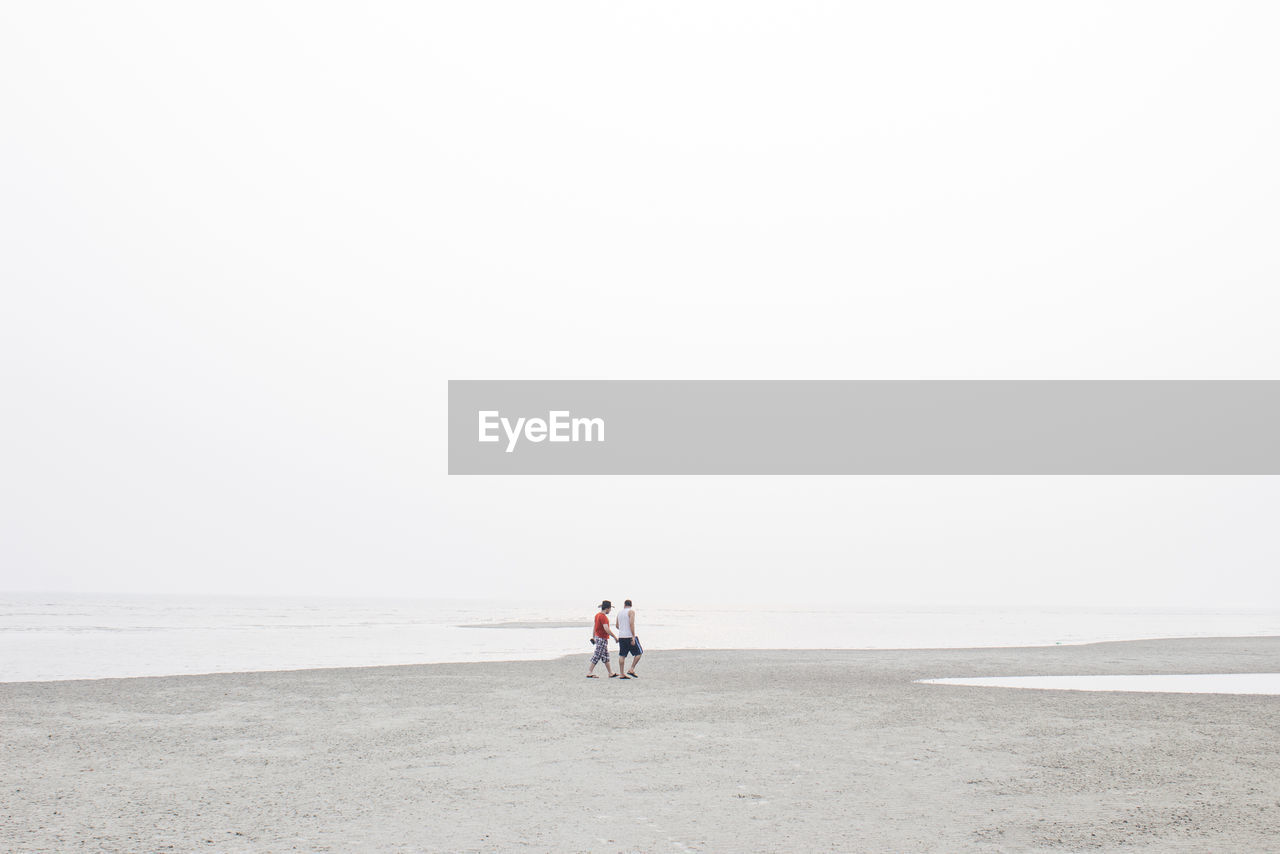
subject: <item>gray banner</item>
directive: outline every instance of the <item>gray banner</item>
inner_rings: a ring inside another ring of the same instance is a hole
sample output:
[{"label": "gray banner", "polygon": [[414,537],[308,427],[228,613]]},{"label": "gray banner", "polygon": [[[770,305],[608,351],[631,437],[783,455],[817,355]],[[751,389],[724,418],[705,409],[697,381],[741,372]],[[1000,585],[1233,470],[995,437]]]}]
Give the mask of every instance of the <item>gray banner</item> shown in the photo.
[{"label": "gray banner", "polygon": [[651,381],[449,381],[449,474],[1280,474],[1280,381]]}]

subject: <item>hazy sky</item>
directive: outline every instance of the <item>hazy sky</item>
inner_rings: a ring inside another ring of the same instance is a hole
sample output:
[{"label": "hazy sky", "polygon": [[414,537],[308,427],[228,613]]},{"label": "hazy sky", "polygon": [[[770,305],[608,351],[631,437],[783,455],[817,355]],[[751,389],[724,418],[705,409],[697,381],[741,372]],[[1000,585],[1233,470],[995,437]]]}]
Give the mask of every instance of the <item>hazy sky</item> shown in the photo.
[{"label": "hazy sky", "polygon": [[1280,378],[1280,158],[1280,7],[1270,3],[269,3],[69,3],[17,0],[0,10],[0,590],[513,596],[662,601],[1018,602],[1277,606],[1280,601],[1280,478],[447,478],[446,379],[487,378],[1133,378]]}]

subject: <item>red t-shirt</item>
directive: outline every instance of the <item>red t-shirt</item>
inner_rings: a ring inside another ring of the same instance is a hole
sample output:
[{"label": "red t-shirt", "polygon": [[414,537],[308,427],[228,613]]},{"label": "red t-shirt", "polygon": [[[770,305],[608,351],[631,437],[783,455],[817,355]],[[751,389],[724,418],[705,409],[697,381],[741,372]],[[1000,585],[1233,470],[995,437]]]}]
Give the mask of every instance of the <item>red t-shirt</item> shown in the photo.
[{"label": "red t-shirt", "polygon": [[609,637],[607,629],[609,622],[608,614],[601,612],[595,616],[594,627],[594,636],[598,638],[605,638]]}]

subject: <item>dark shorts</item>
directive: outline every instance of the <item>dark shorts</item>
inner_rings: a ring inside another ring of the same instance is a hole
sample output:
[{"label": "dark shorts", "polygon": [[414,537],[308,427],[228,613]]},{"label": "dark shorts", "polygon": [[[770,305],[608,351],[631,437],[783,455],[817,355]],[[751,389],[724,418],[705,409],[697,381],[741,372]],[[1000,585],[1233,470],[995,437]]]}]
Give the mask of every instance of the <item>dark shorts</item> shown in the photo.
[{"label": "dark shorts", "polygon": [[619,647],[618,657],[637,656],[641,655],[643,651],[639,644],[638,639],[634,638],[623,637],[618,639]]}]

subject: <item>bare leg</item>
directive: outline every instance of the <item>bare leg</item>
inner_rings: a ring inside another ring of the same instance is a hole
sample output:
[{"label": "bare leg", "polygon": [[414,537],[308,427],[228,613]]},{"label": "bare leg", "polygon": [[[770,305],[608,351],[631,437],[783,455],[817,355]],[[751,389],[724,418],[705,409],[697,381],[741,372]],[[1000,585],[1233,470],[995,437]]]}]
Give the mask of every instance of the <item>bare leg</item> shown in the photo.
[{"label": "bare leg", "polygon": [[637,655],[632,658],[632,662],[630,670],[631,673],[634,673],[637,666],[643,654]]}]

